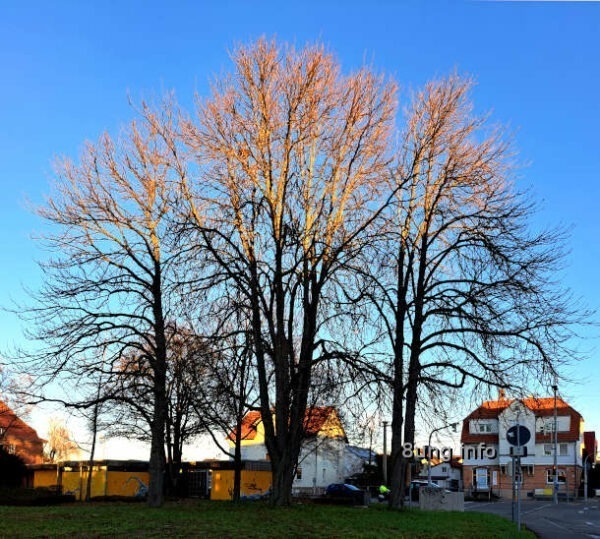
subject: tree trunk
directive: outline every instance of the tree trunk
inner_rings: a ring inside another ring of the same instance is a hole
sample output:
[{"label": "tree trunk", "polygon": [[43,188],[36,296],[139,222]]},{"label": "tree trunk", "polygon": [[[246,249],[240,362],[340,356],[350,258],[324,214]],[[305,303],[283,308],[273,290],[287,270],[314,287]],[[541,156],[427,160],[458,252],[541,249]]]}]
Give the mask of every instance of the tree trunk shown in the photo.
[{"label": "tree trunk", "polygon": [[91,492],[93,476],[93,472],[95,451],[97,434],[97,404],[94,411],[93,426],[93,434],[89,460],[88,465],[88,473],[87,480],[85,501],[90,501],[91,497]]},{"label": "tree trunk", "polygon": [[294,475],[295,462],[290,451],[284,451],[283,457],[276,462],[272,462],[272,492],[271,501],[274,506],[287,506],[291,505],[292,499],[292,487]]},{"label": "tree trunk", "polygon": [[404,359],[405,331],[404,326],[407,315],[407,289],[408,283],[407,278],[409,273],[405,271],[405,265],[406,251],[402,242],[398,250],[398,270],[396,286],[396,301],[394,317],[395,331],[393,344],[394,362],[392,420],[392,446],[389,473],[389,481],[391,489],[389,500],[389,508],[396,509],[403,507],[404,502],[406,458],[404,454],[403,436],[405,391],[404,378]]},{"label": "tree trunk", "polygon": [[151,448],[149,468],[150,476],[148,495],[148,506],[153,507],[161,507],[164,501],[165,447],[165,432],[168,402],[166,389],[167,367],[167,359],[165,326],[162,299],[162,290],[160,261],[157,255],[155,263],[155,277],[153,283],[153,293],[154,301],[153,310],[155,325],[155,346],[156,344],[154,363],[154,402],[153,419],[151,425]]},{"label": "tree trunk", "polygon": [[235,444],[234,453],[234,473],[233,500],[235,502],[239,502],[241,497],[241,474],[242,470],[241,447],[242,425],[242,421],[238,418],[236,426]]},{"label": "tree trunk", "polygon": [[90,501],[93,475],[93,469],[98,427],[99,401],[101,390],[101,376],[98,381],[96,400],[93,411],[92,424],[92,440],[88,468],[87,487],[86,492],[85,501]]},{"label": "tree trunk", "polygon": [[[154,416],[151,428],[151,447],[149,469],[150,479],[148,493],[148,506],[153,507],[161,507],[164,501],[164,489],[165,455],[164,451],[165,431],[165,413],[166,397],[163,384],[161,393],[159,386],[155,388]],[[154,383],[160,383],[157,379]]]},{"label": "tree trunk", "polygon": [[391,493],[389,499],[389,507],[393,509],[398,509],[402,507],[404,501],[405,481],[404,472],[406,460],[403,455],[404,450],[402,433],[403,427],[403,390],[401,382],[402,378],[395,378],[394,397],[392,416],[392,434],[391,453],[389,467],[389,480]]}]

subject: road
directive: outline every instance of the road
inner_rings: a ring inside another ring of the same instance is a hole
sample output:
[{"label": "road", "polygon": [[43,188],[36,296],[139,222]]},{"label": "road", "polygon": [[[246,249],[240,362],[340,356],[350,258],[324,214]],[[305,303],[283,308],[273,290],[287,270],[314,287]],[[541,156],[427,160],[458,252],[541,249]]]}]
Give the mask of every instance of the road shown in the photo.
[{"label": "road", "polygon": [[[543,539],[600,539],[600,498],[591,498],[586,505],[583,501],[567,502],[561,501],[557,506],[550,501],[539,501],[528,499],[522,500],[521,522]],[[511,519],[512,513],[512,503],[508,501],[497,501],[493,502],[465,502],[465,511],[493,513]]]}]

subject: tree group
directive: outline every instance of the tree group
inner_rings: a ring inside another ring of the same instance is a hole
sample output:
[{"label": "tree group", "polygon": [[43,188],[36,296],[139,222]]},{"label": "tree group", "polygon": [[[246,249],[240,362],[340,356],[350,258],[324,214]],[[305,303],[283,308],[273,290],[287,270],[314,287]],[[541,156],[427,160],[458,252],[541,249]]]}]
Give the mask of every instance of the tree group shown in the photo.
[{"label": "tree group", "polygon": [[30,336],[43,344],[30,356],[39,381],[59,380],[74,387],[67,404],[84,408],[108,402],[114,430],[151,439],[149,505],[158,506],[163,501],[165,469],[176,469],[185,439],[205,430],[233,433],[239,449],[242,416],[250,409],[261,411],[273,473],[272,500],[275,505],[290,504],[293,477],[303,437],[306,412],[313,405],[380,395],[392,415],[391,506],[401,506],[406,467],[401,445],[414,441],[416,412],[425,395],[466,386],[515,388],[529,375],[538,381],[553,376],[566,355],[565,344],[576,315],[551,273],[561,264],[561,238],[555,232],[530,232],[531,202],[514,188],[514,149],[505,133],[474,112],[470,98],[471,80],[454,75],[429,83],[405,103],[405,115],[397,117],[396,83],[366,67],[348,75],[322,46],[292,47],[263,39],[234,51],[232,73],[217,80],[208,98],[198,97],[194,113],[183,111],[171,96],[158,106],[142,104],[135,119],[116,139],[105,133],[97,143],[88,143],[78,161],[59,161],[54,192],[38,213],[50,224],[45,240],[53,255],[44,262],[45,284],[24,316],[30,321]]}]

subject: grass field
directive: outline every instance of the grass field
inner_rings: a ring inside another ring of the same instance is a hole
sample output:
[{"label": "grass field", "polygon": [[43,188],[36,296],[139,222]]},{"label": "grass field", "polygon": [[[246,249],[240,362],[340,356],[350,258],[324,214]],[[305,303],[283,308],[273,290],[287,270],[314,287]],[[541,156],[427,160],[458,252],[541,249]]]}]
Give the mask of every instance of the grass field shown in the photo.
[{"label": "grass field", "polygon": [[513,523],[493,515],[466,513],[421,512],[417,510],[405,510],[401,512],[391,512],[380,506],[364,508],[312,505],[299,505],[288,508],[275,509],[262,502],[251,502],[235,505],[227,502],[189,501],[170,502],[160,509],[148,509],[144,504],[122,503],[81,503],[48,507],[20,507],[0,506],[0,537],[189,537],[240,538],[316,537],[347,538],[355,537],[393,538],[502,538],[513,537],[534,538],[532,533],[517,534]]}]

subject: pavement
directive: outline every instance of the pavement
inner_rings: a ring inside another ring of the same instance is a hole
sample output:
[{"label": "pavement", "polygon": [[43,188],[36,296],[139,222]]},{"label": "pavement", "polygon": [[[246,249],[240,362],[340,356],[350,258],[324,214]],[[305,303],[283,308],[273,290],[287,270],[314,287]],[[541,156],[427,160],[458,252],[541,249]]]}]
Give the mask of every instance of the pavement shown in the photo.
[{"label": "pavement", "polygon": [[[557,506],[550,501],[523,499],[521,503],[521,523],[532,531],[539,537],[543,539],[600,539],[600,498],[590,498],[586,504],[583,500],[572,502],[560,501]],[[465,502],[465,511],[491,513],[512,519],[512,501],[501,500],[489,502]]]}]

